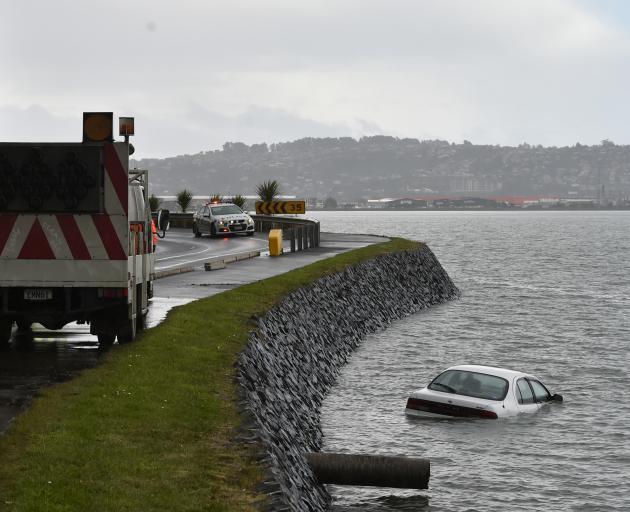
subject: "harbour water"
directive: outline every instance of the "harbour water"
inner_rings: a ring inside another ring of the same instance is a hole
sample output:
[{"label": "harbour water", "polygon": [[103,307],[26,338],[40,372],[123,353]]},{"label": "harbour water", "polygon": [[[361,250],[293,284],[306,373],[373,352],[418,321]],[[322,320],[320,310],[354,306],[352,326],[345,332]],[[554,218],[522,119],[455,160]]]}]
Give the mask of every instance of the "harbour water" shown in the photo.
[{"label": "harbour water", "polygon": [[[365,340],[339,376],[338,384],[326,398],[322,412],[325,451],[429,457],[433,466],[429,491],[331,487],[337,511],[463,511],[587,511],[630,510],[630,395],[628,377],[630,330],[630,211],[563,212],[559,211],[485,212],[324,212],[316,214],[325,231],[384,234],[426,241],[461,291],[461,299],[414,315]],[[494,365],[525,371],[539,376],[553,391],[564,395],[564,404],[553,404],[536,414],[507,420],[424,420],[407,418],[403,411],[409,391],[426,385],[442,368],[461,363]]]}]

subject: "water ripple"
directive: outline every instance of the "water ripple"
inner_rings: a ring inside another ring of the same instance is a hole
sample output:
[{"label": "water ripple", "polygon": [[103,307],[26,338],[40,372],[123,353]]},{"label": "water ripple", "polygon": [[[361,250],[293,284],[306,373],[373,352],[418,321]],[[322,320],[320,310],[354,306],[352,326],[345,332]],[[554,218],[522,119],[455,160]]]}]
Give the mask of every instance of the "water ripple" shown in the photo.
[{"label": "water ripple", "polygon": [[[450,212],[330,213],[320,215],[323,230],[391,234],[426,240],[463,293],[460,300],[395,323],[384,332],[367,339],[353,355],[323,406],[324,450],[429,457],[432,462],[431,489],[425,492],[385,489],[331,487],[336,510],[393,511],[421,510],[434,511],[601,511],[630,510],[630,448],[629,444],[630,390],[628,383],[628,346],[630,339],[630,286],[627,243],[630,230],[630,212]],[[554,404],[535,415],[501,421],[430,421],[406,418],[402,411],[409,391],[426,384],[440,369],[462,362],[495,365],[532,372],[565,397],[564,404]]]}]

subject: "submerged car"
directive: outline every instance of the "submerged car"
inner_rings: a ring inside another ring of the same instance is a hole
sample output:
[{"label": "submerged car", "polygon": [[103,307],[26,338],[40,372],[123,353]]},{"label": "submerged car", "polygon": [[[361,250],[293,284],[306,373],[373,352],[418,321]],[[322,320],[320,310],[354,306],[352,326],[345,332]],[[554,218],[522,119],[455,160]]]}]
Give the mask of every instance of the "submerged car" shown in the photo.
[{"label": "submerged car", "polygon": [[526,413],[536,412],[547,403],[562,401],[562,396],[557,394],[552,395],[544,384],[535,376],[517,371],[493,367],[473,365],[461,365],[450,367],[433,379],[429,385],[412,393],[408,399],[405,411],[407,415],[428,418],[477,418],[496,419]]},{"label": "submerged car", "polygon": [[231,203],[208,203],[193,215],[193,232],[197,238],[206,233],[212,236],[231,234],[244,234],[251,236],[254,234],[255,228],[253,219],[240,208],[236,205]]}]

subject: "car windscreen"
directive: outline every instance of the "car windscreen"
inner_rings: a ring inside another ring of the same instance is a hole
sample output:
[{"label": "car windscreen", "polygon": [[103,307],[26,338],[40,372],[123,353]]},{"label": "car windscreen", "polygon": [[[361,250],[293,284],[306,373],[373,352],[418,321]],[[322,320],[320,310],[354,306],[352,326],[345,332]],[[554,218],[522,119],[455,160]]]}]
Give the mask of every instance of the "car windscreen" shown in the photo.
[{"label": "car windscreen", "polygon": [[456,394],[497,401],[503,400],[507,394],[509,385],[507,380],[500,377],[481,373],[461,370],[447,370],[434,379],[427,387],[432,390]]},{"label": "car windscreen", "polygon": [[211,207],[212,213],[214,215],[222,215],[243,214],[242,210],[236,205],[221,205],[219,206],[215,206]]}]

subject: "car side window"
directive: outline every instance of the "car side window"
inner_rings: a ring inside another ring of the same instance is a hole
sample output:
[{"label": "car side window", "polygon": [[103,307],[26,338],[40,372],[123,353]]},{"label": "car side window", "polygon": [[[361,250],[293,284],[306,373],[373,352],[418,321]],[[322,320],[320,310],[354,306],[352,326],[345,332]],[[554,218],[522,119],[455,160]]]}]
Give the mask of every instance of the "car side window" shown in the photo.
[{"label": "car side window", "polygon": [[531,388],[529,384],[526,379],[522,378],[517,381],[517,395],[518,403],[523,405],[530,404],[534,404],[534,396]]},{"label": "car side window", "polygon": [[208,207],[204,207],[202,215],[205,217],[209,216],[209,209]]},{"label": "car side window", "polygon": [[541,382],[532,379],[529,379],[529,382],[534,392],[534,395],[537,402],[545,402],[550,400],[551,396],[549,392]]}]

